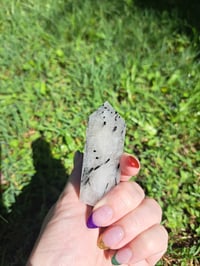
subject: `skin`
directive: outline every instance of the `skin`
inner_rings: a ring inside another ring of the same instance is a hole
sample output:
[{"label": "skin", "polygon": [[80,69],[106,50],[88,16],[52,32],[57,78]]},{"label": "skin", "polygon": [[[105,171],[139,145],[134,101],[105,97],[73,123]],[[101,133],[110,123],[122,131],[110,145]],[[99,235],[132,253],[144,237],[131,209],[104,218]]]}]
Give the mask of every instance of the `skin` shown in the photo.
[{"label": "skin", "polygon": [[[122,155],[120,163],[121,167],[121,182],[101,199],[94,207],[93,209],[79,201],[79,189],[82,161],[82,154],[76,153],[74,161],[74,168],[72,172],[68,183],[58,200],[49,212],[43,224],[40,234],[27,263],[27,266],[86,266],[112,266],[111,259],[116,251],[121,251],[127,248],[132,250],[133,254],[124,265],[145,266],[155,265],[157,261],[161,258],[166,251],[168,240],[168,234],[164,227],[160,225],[162,213],[161,209],[157,202],[153,199],[146,198],[143,190],[137,183],[128,181],[132,175],[136,175],[139,171],[139,162],[135,165],[130,163],[130,155],[126,154]],[[108,206],[112,208],[113,214],[110,220],[101,221],[100,228],[92,229],[87,228],[86,222],[92,211],[94,212],[104,206]],[[123,239],[119,242],[112,245],[106,250],[100,249],[97,245],[98,238],[106,235],[112,228],[116,228],[116,225],[123,229],[124,233]]]}]

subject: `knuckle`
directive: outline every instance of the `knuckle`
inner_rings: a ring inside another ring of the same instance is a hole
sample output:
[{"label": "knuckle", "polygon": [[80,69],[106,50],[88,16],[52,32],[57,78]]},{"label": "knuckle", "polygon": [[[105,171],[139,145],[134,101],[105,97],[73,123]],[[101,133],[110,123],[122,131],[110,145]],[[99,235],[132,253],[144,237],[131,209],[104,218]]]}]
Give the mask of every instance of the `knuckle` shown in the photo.
[{"label": "knuckle", "polygon": [[117,190],[118,195],[117,195],[120,200],[126,208],[130,208],[133,202],[133,195],[132,190],[130,186],[130,183],[128,182],[124,182],[122,183],[121,184],[121,188]]},{"label": "knuckle", "polygon": [[163,251],[166,251],[168,246],[168,237],[169,239],[168,233],[166,229],[163,225],[159,225],[161,233],[160,231],[160,234],[162,238],[163,247]]},{"label": "knuckle", "polygon": [[145,249],[147,254],[153,254],[157,248],[157,244],[155,240],[152,238],[153,239],[149,239],[147,242],[145,238],[143,241],[144,241],[144,249]]},{"label": "knuckle", "polygon": [[140,186],[136,183],[132,182],[121,182],[120,185],[115,188],[115,198],[119,200],[124,207],[129,209],[129,210],[133,209],[141,203],[144,197],[144,192]]},{"label": "knuckle", "polygon": [[[142,244],[146,252],[150,256],[156,252],[164,252],[167,250],[168,242],[168,235],[167,231],[163,225],[158,224],[154,226],[153,226],[151,230],[151,234],[150,235],[143,234],[142,237]],[[150,236],[151,235],[151,238]],[[153,236],[155,237],[152,237]]]},{"label": "knuckle", "polygon": [[153,209],[152,210],[152,213],[155,213],[158,218],[159,218],[158,221],[159,222],[161,221],[162,215],[162,209],[158,202],[154,199],[152,198],[146,198],[146,201],[149,206],[149,208]]},{"label": "knuckle", "polygon": [[145,195],[144,190],[140,187],[142,186],[139,186],[136,182],[132,182],[132,186],[134,187],[134,193],[138,195],[137,196],[142,200],[144,199]]}]

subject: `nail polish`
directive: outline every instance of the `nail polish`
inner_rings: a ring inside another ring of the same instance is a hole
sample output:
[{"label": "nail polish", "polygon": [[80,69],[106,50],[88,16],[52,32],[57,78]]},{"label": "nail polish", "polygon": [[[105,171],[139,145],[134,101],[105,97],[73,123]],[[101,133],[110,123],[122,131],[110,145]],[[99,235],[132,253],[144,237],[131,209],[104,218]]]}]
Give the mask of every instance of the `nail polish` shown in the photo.
[{"label": "nail polish", "polygon": [[91,229],[100,228],[94,223],[93,218],[93,214],[92,212],[87,221],[87,227]]},{"label": "nail polish", "polygon": [[102,234],[100,236],[98,242],[98,247],[102,249],[106,249],[111,248],[111,249],[116,247],[116,245],[118,245],[123,238],[124,236],[124,231],[122,227],[120,226],[115,226],[107,230]]},{"label": "nail polish", "polygon": [[89,217],[87,223],[87,227],[90,228],[98,228],[102,226],[107,226],[110,220],[112,219],[113,215],[113,211],[110,207],[105,205],[100,207],[94,211],[93,212]]},{"label": "nail polish", "polygon": [[133,167],[138,169],[140,166],[139,162],[136,158],[132,156],[128,156],[128,163],[130,167]]},{"label": "nail polish", "polygon": [[113,265],[121,265],[121,263],[119,263],[116,259],[116,254],[112,257],[111,261]]},{"label": "nail polish", "polygon": [[109,249],[109,247],[105,245],[105,244],[102,238],[103,236],[104,235],[100,235],[99,239],[98,237],[97,245],[100,249],[107,250]]},{"label": "nail polish", "polygon": [[114,255],[111,260],[112,264],[114,265],[129,264],[130,262],[131,257],[132,259],[132,250],[130,248],[126,247],[124,248],[123,248],[117,251]]}]

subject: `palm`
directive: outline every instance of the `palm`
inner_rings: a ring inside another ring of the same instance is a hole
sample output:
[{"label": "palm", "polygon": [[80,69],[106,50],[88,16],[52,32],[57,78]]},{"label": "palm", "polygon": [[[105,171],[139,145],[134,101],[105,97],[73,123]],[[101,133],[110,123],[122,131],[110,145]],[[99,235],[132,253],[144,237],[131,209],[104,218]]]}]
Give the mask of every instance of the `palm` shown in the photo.
[{"label": "palm", "polygon": [[[48,259],[48,263],[45,265],[54,265],[55,260],[57,265],[89,266],[100,265],[111,266],[110,255],[97,247],[97,240],[99,233],[99,229],[88,229],[86,226],[87,212],[90,211],[88,207],[79,201],[78,197],[75,192],[75,190],[71,184],[69,184],[67,189],[64,193],[65,195],[61,197],[57,203],[56,209],[55,213],[51,214],[51,219],[45,228],[42,239],[39,243],[44,247],[48,246],[48,250],[43,250],[46,258],[46,252],[49,252]],[[43,241],[49,244],[41,243]],[[48,237],[44,237],[45,235]]]}]

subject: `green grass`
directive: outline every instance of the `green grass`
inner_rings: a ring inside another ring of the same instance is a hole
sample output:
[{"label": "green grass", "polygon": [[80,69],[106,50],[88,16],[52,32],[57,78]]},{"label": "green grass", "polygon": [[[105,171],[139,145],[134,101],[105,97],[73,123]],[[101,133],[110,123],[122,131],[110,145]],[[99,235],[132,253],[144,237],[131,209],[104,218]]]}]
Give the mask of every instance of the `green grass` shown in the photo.
[{"label": "green grass", "polygon": [[[1,162],[0,265],[24,265],[37,235],[42,221],[48,209],[58,196],[63,187],[72,168],[74,150],[83,150],[88,115],[107,99],[126,120],[127,128],[125,150],[138,156],[143,166],[137,180],[143,187],[148,195],[156,198],[163,207],[163,222],[170,234],[170,239],[168,252],[159,265],[199,265],[200,207],[200,155],[199,151],[200,81],[199,45],[198,41],[199,31],[192,25],[187,25],[187,21],[178,16],[178,10],[168,11],[164,9],[160,11],[147,7],[140,8],[131,0],[122,1],[36,0],[21,1],[2,0],[0,6],[0,124]],[[190,34],[184,31],[186,26],[191,29]]]}]

